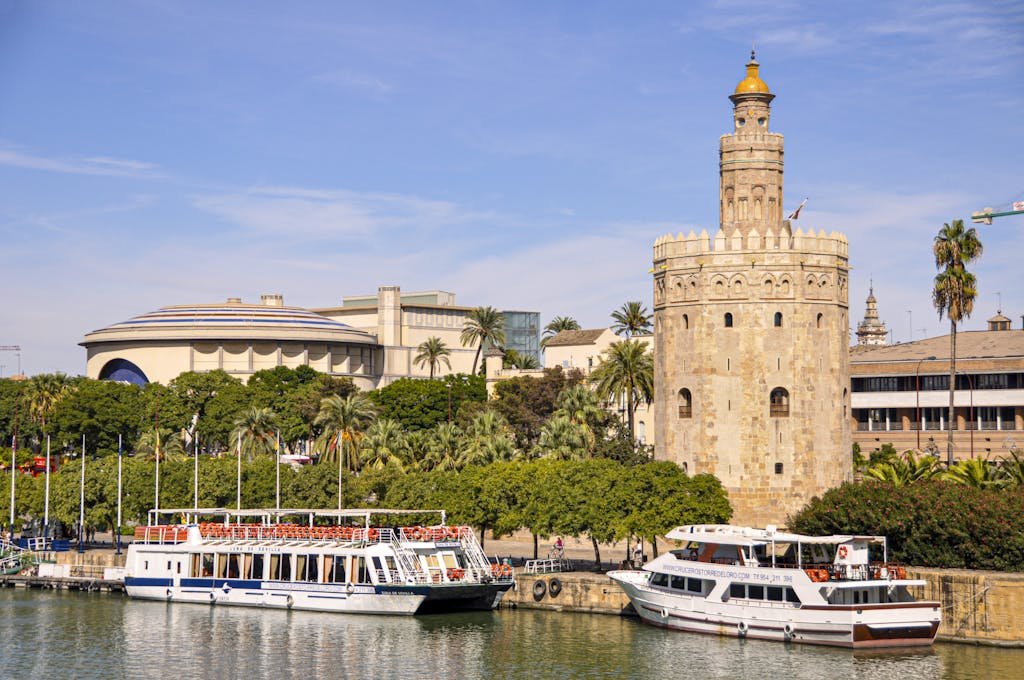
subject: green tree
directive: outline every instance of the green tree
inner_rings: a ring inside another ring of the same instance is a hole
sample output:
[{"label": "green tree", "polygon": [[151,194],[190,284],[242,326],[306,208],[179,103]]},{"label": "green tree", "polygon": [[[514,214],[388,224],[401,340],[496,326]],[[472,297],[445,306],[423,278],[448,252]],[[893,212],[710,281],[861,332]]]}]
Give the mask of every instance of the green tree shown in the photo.
[{"label": "green tree", "polygon": [[588,451],[592,453],[596,443],[598,433],[605,429],[608,413],[600,407],[599,401],[595,393],[583,384],[568,387],[561,392],[557,398],[555,416],[562,415],[582,428],[586,441]]},{"label": "green tree", "polygon": [[485,342],[494,347],[502,347],[505,343],[504,320],[503,315],[491,306],[475,308],[468,313],[460,337],[463,346],[477,346],[471,373],[476,376],[479,358]]},{"label": "green tree", "polygon": [[169,460],[180,460],[185,458],[186,454],[181,436],[170,429],[165,428],[147,427],[141,433],[134,446],[135,453],[144,456],[148,460],[155,460],[159,453],[160,461]]},{"label": "green tree", "polygon": [[506,419],[499,413],[492,411],[483,411],[474,417],[467,428],[460,460],[461,465],[485,465],[496,462],[511,460],[516,454],[515,444],[512,432]]},{"label": "green tree", "polygon": [[380,470],[390,466],[402,471],[407,462],[408,448],[406,437],[400,426],[396,421],[388,419],[377,419],[367,430],[365,436],[360,443],[360,457],[363,467]]},{"label": "green tree", "polygon": [[451,351],[441,339],[437,337],[431,337],[418,346],[418,353],[413,360],[414,365],[421,366],[428,365],[430,373],[429,376],[431,380],[435,377],[435,372],[442,363],[450,369],[451,367],[449,358]]},{"label": "green tree", "polygon": [[197,430],[203,446],[209,450],[216,451],[226,450],[234,452],[237,440],[232,437],[235,427],[235,422],[249,406],[250,402],[248,387],[241,383],[224,383],[204,406],[204,414],[197,422]]},{"label": "green tree", "polygon": [[317,447],[321,451],[320,462],[338,462],[339,466],[355,471],[358,467],[358,443],[367,427],[377,419],[377,409],[371,400],[364,393],[357,393],[342,397],[334,396],[323,399],[320,411],[315,423],[323,429]]},{"label": "green tree", "polygon": [[652,326],[651,316],[645,306],[639,301],[628,301],[619,309],[612,312],[611,317],[614,323],[612,327],[614,332],[619,335],[624,335],[628,338],[638,334],[649,334]]},{"label": "green tree", "polygon": [[75,388],[58,403],[54,410],[51,423],[54,432],[53,439],[64,447],[74,450],[80,446],[82,435],[86,437],[87,447],[101,455],[115,454],[118,449],[118,435],[122,436],[125,443],[135,442],[142,427],[154,421],[146,418],[144,393],[140,386],[118,382],[93,380],[82,378],[74,380]]},{"label": "green tree", "polygon": [[653,356],[648,352],[645,344],[635,340],[625,340],[611,344],[602,355],[602,360],[589,377],[596,385],[596,392],[599,398],[627,406],[627,425],[631,442],[635,441],[634,422],[634,410],[642,402],[649,404],[653,401]]},{"label": "green tree", "polygon": [[554,336],[563,331],[572,330],[582,330],[579,324],[574,318],[566,316],[556,316],[545,326],[543,332],[540,344],[542,348],[546,347],[548,343]]},{"label": "green tree", "polygon": [[168,390],[180,403],[184,412],[187,416],[187,421],[185,425],[189,438],[194,437],[199,424],[205,420],[208,406],[218,394],[222,390],[230,386],[239,385],[241,381],[222,370],[217,369],[206,372],[187,372],[180,374],[167,385]]},{"label": "green tree", "polygon": [[566,415],[555,415],[548,420],[542,428],[538,442],[534,450],[535,456],[564,460],[578,459],[587,457],[590,447],[589,431],[582,425],[571,420]]},{"label": "green tree", "polygon": [[309,366],[301,365],[293,369],[284,365],[255,372],[248,381],[248,388],[251,406],[271,409],[276,415],[277,428],[280,430],[283,441],[287,444],[311,435],[310,424],[299,409],[299,396],[318,380],[319,374]]},{"label": "green tree", "polygon": [[59,403],[73,391],[75,384],[62,372],[52,374],[38,374],[29,379],[23,394],[24,406],[30,418],[38,424],[44,436],[50,433],[48,422]]},{"label": "green tree", "polygon": [[427,443],[427,456],[423,466],[429,470],[455,471],[461,467],[461,456],[460,451],[463,441],[463,433],[456,423],[439,423],[430,434]]},{"label": "green tree", "polygon": [[[908,450],[902,456],[896,455],[879,455],[864,472],[864,477],[889,483],[895,486],[901,486],[924,480],[933,478],[940,474],[941,469],[936,458],[929,455],[922,455],[919,459],[913,450]],[[875,459],[873,451],[872,458]]]},{"label": "green tree", "polygon": [[530,451],[535,446],[540,435],[541,428],[555,410],[558,396],[567,388],[582,382],[583,374],[577,369],[565,371],[560,367],[545,369],[540,377],[528,376],[519,376],[498,382],[495,387],[495,398],[488,405],[506,418],[514,433],[516,447],[523,451]]},{"label": "green tree", "polygon": [[276,452],[278,419],[276,414],[272,409],[265,407],[252,407],[243,412],[235,422],[235,429],[232,435],[232,440],[241,442],[242,450],[250,461],[257,456],[270,454]]},{"label": "green tree", "polygon": [[519,352],[513,349],[505,349],[503,359],[503,368],[514,368],[522,370],[539,369],[539,362],[533,355],[525,354]]},{"label": "green tree", "polygon": [[450,416],[456,416],[463,404],[469,402],[483,403],[486,399],[486,388],[485,381],[482,377],[460,374],[444,376],[442,380],[420,380],[409,378],[400,379],[368,394],[377,406],[381,417],[396,420],[408,431],[430,430],[440,423],[448,421]]},{"label": "green tree", "polygon": [[956,366],[956,342],[957,324],[971,314],[977,293],[975,276],[966,269],[966,265],[974,261],[981,256],[983,248],[974,228],[965,229],[962,219],[943,224],[933,242],[933,251],[936,266],[939,272],[935,278],[932,299],[941,321],[944,315],[949,319],[951,328],[950,339],[950,359],[947,449],[947,465],[954,464],[953,437],[955,420],[954,401]]},{"label": "green tree", "polygon": [[1010,484],[1010,480],[1002,470],[988,461],[976,458],[959,461],[945,471],[943,478],[956,483],[979,488],[1001,488]]}]

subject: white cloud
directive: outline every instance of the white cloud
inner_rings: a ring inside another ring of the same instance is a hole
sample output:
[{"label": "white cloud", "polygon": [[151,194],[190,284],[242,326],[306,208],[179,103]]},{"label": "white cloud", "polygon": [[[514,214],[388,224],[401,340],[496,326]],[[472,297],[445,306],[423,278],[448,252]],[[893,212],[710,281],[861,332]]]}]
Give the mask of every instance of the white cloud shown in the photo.
[{"label": "white cloud", "polygon": [[157,165],[147,162],[103,156],[93,157],[51,157],[36,155],[18,150],[9,145],[1,145],[0,150],[0,165],[68,174],[125,177],[156,177]]}]

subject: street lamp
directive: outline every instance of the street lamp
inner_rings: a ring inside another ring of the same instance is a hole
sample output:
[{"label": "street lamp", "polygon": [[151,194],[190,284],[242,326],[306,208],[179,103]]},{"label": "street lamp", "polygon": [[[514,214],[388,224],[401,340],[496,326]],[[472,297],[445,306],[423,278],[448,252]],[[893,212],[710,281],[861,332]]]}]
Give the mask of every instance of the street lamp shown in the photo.
[{"label": "street lamp", "polygon": [[915,372],[916,414],[916,421],[915,425],[917,432],[917,445],[916,447],[919,452],[921,451],[920,439],[921,419],[919,394],[920,396],[920,384],[919,377],[921,364],[925,361],[935,360],[936,356],[930,356],[920,359]]}]

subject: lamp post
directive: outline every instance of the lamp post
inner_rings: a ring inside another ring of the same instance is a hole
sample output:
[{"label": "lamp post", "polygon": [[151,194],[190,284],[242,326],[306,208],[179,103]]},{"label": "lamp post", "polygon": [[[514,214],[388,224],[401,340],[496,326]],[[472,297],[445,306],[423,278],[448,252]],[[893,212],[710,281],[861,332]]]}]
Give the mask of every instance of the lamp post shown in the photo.
[{"label": "lamp post", "polygon": [[935,360],[936,356],[929,356],[919,360],[915,374],[916,420],[915,426],[917,431],[917,445],[916,447],[919,452],[921,451],[920,438],[921,423],[920,404],[920,382],[919,380],[921,364],[925,361]]}]

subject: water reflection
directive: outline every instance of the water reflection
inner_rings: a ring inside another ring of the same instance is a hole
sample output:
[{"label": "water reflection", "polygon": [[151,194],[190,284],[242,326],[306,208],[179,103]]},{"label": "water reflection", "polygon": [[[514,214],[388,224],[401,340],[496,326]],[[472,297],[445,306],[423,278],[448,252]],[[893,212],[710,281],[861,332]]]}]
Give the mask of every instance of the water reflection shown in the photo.
[{"label": "water reflection", "polygon": [[503,678],[529,680],[577,678],[776,678],[780,680],[832,678],[1013,678],[1024,665],[1024,651],[944,644],[923,653],[854,653],[844,650],[687,634],[645,626],[634,620],[610,616],[522,611],[485,612],[419,617],[376,617],[134,601],[110,595],[1,590],[0,655],[3,677],[162,678],[181,680],[188,678]]}]

